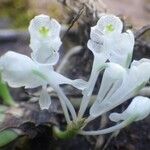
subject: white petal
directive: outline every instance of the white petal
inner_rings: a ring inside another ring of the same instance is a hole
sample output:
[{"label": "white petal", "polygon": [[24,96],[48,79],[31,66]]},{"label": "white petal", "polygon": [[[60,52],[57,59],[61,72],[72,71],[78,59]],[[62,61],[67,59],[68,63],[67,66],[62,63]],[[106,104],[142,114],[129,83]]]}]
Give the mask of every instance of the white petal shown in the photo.
[{"label": "white petal", "polygon": [[96,41],[89,40],[87,44],[87,47],[94,53],[98,53],[102,52],[103,48],[102,47],[102,43],[94,42]]},{"label": "white petal", "polygon": [[55,51],[51,52],[49,50],[49,53],[47,53],[47,49],[46,51],[39,51],[31,53],[31,56],[33,60],[39,64],[44,65],[54,65],[58,62],[59,58],[59,53],[57,52],[53,52]]},{"label": "white petal", "polygon": [[105,63],[107,60],[109,56],[108,57],[107,53],[103,53],[97,54],[99,53],[94,53],[95,57],[94,56],[93,69],[92,67],[93,70],[91,71],[97,72],[98,70],[98,72],[106,68],[107,66],[107,64]]},{"label": "white petal", "polygon": [[146,97],[138,96],[136,97],[135,97],[127,108],[124,112],[120,114],[118,113],[114,113],[110,114],[109,119],[110,117],[110,120],[117,122],[121,120],[127,120],[129,117],[134,116],[132,117],[136,116],[136,119],[134,121],[142,120],[143,119],[147,117],[150,113],[150,99]]},{"label": "white petal", "polygon": [[[29,27],[29,31],[31,38],[39,39],[40,40],[48,38],[52,38],[54,39],[55,37],[59,37],[60,32],[61,28],[60,24],[54,19],[53,19],[48,16],[44,15],[40,15],[35,17],[31,20]],[[41,31],[43,27],[43,32],[44,32],[42,35]]]},{"label": "white petal", "polygon": [[95,25],[94,27],[91,27],[90,38],[92,38],[88,41],[87,46],[93,53],[99,53],[103,51],[104,36],[103,35],[100,31],[99,33],[99,29],[98,31]]},{"label": "white petal", "polygon": [[122,82],[122,79],[121,79],[119,80],[118,80],[114,83],[112,87],[106,96],[105,99],[107,99],[111,96],[112,96],[115,91],[117,91],[117,89],[121,86]]},{"label": "white petal", "polygon": [[72,85],[73,86],[78,89],[83,90],[87,87],[87,82],[81,79],[76,79],[71,81],[73,82],[71,83]]},{"label": "white petal", "polygon": [[[120,18],[113,15],[103,15],[99,20],[97,23],[97,27],[99,31],[100,31],[104,34],[120,33],[121,33],[123,28],[123,24],[121,20],[119,19]],[[111,27],[110,29],[109,31],[109,27]]]},{"label": "white petal", "polygon": [[137,80],[136,84],[140,84],[141,82],[145,82],[149,80],[150,78],[150,60],[148,59],[141,59],[135,66],[134,63],[135,65],[134,61],[132,65],[131,63],[131,71],[130,72],[134,74],[134,71],[136,68],[138,73],[136,75]]},{"label": "white petal", "polygon": [[33,51],[31,55],[32,59],[33,59],[38,63],[49,65],[55,65],[57,62],[59,58],[59,54],[58,51],[62,43],[58,37],[57,39],[55,39],[50,41],[44,40],[46,41],[42,41],[32,40],[34,41],[30,43],[30,47],[34,50]]},{"label": "white petal", "polygon": [[51,85],[55,85],[53,84],[58,85],[65,84],[69,84],[73,86],[78,89],[82,90],[86,88],[87,84],[87,82],[81,79],[78,79],[72,80],[56,72],[52,71],[51,71],[49,75],[49,81]]},{"label": "white petal", "polygon": [[[41,15],[37,16],[33,19],[32,20],[29,27],[29,31],[31,36],[30,43],[30,47],[32,50],[32,58],[38,63],[49,65],[53,65],[56,64],[59,58],[59,54],[57,52],[59,49],[62,43],[60,39],[60,29],[61,27],[57,21],[53,19],[50,19],[49,16],[44,15]],[[41,35],[41,30],[42,28],[45,35]]]},{"label": "white petal", "polygon": [[15,87],[20,87],[24,86],[27,88],[31,88],[36,87],[47,83],[46,82],[43,77],[37,76],[35,72],[41,71],[39,69],[39,68],[36,63],[32,61],[29,57],[26,56],[15,52],[10,51],[8,52],[0,58],[0,65],[2,69],[2,76],[3,80],[7,82],[10,86]]},{"label": "white petal", "polygon": [[40,49],[41,47],[41,41],[38,40],[34,38],[32,38],[30,39],[30,43],[29,47],[30,47],[32,51],[36,51]]},{"label": "white petal", "polygon": [[30,43],[30,47],[34,53],[34,51],[42,51],[44,48],[46,51],[45,47],[46,49],[47,47],[47,53],[50,51],[58,51],[59,50],[62,43],[60,39],[60,38],[57,37],[57,38],[50,39],[41,41],[36,39],[31,38]]},{"label": "white petal", "polygon": [[51,103],[51,99],[49,94],[48,93],[46,89],[42,89],[40,96],[39,103],[40,107],[42,110],[45,109],[49,109]]},{"label": "white petal", "polygon": [[111,80],[114,80],[115,81],[121,78],[122,78],[126,71],[123,67],[115,63],[108,63],[108,66],[105,71],[105,74],[111,78]]},{"label": "white petal", "polygon": [[121,114],[117,113],[112,113],[109,115],[109,119],[114,122],[120,122],[118,121],[122,120],[122,118]]},{"label": "white petal", "polygon": [[[116,43],[113,43],[117,45],[116,46],[115,50],[111,51],[111,56],[109,60],[112,62],[118,63],[119,64],[123,66],[127,66],[125,65],[130,64],[132,57],[133,50],[134,46],[134,36],[132,32],[132,31],[129,30],[125,33],[123,33],[118,36]],[[128,61],[129,56],[130,58]]]},{"label": "white petal", "polygon": [[99,53],[97,54],[104,53],[108,55],[110,55],[111,51],[115,51],[117,46],[116,43],[117,45],[118,39],[118,35],[114,34],[115,35],[103,35],[100,33],[96,31],[98,30],[91,30],[91,38],[88,42],[87,45],[90,50],[94,53]]},{"label": "white petal", "polygon": [[93,26],[95,27],[91,27],[90,37],[93,41],[98,42],[102,41],[102,37],[104,36],[103,33],[100,32],[97,28],[97,26]]},{"label": "white petal", "polygon": [[[115,89],[117,88],[112,85],[115,85],[116,87],[115,83],[119,80],[120,81],[121,81],[123,77],[126,72],[126,70],[121,66],[117,64],[113,63],[109,63],[108,66],[105,71],[103,75],[103,76],[99,92],[98,93],[96,100],[90,110],[90,114],[95,116],[96,115],[98,114],[100,110],[99,107],[101,104],[102,100],[106,97],[108,98],[107,96],[109,93],[110,90],[112,93],[111,89],[113,88],[113,92],[115,87]],[[121,82],[120,82],[119,83],[121,84]],[[117,86],[118,87],[118,84]]]},{"label": "white petal", "polygon": [[143,63],[150,63],[150,59],[145,58],[141,58],[143,59],[136,61],[138,60],[134,60],[131,65],[131,67],[134,66],[138,66]]}]

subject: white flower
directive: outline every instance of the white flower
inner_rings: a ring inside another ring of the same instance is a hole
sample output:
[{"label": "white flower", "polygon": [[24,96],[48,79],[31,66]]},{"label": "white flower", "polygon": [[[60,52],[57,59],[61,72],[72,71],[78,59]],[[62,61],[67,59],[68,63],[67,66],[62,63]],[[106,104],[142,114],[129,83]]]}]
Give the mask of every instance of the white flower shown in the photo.
[{"label": "white flower", "polygon": [[60,33],[61,27],[59,23],[54,19],[50,18],[49,16],[45,15],[42,14],[42,15],[35,16],[31,21],[29,27],[29,31],[31,38],[41,40],[46,40],[58,38]]},{"label": "white flower", "polygon": [[126,72],[126,70],[121,66],[117,64],[113,63],[108,63],[108,67],[105,69],[102,80],[101,84],[96,100],[90,109],[90,114],[98,115],[96,114],[99,113],[99,106],[100,106],[102,101],[107,98],[111,96],[118,88],[122,82],[122,80]]},{"label": "white flower", "polygon": [[[111,60],[115,62],[118,61],[118,57],[119,56],[119,60],[122,62],[119,61],[119,64],[123,64],[125,63],[127,58],[129,58],[123,55],[128,52],[121,52],[121,54],[119,55],[117,51],[118,56],[116,54],[117,53],[113,54],[111,52],[115,50],[120,51],[120,47],[121,49],[124,45],[124,42],[126,42],[129,40],[126,40],[127,35],[121,33],[123,28],[123,25],[121,20],[117,17],[113,15],[105,15],[101,17],[97,23],[97,25],[91,28],[90,37],[91,38],[88,42],[87,45],[89,49],[93,52],[94,56],[94,60],[91,74],[87,87],[85,91],[83,91],[83,96],[84,94],[82,101],[79,111],[79,117],[82,117],[87,107],[90,100],[90,97],[92,93],[99,74],[106,66],[105,62],[111,57],[115,56],[114,61],[113,59]],[[117,45],[120,42],[121,46]],[[124,58],[120,58],[120,56],[123,57]],[[125,48],[122,50],[126,50]],[[119,41],[123,40],[122,42]]]},{"label": "white flower", "polygon": [[56,64],[59,58],[59,56],[58,51],[62,43],[60,39],[60,35],[61,27],[59,23],[54,19],[53,19],[48,16],[44,15],[40,15],[31,20],[29,27],[29,31],[31,39],[30,40],[30,46],[33,52],[32,51],[32,55],[31,55],[34,60],[39,63],[48,65],[52,65]]},{"label": "white flower", "polygon": [[88,42],[87,46],[93,53],[95,57],[99,57],[97,56],[100,55],[104,57],[106,62],[107,58],[108,59],[112,62],[115,62],[123,66],[124,66],[128,65],[131,61],[134,43],[134,37],[133,33],[129,30],[127,32],[123,33],[122,34],[123,25],[122,21],[117,17],[113,15],[105,15],[101,17],[97,23],[97,25],[91,28],[90,38],[91,38]]},{"label": "white flower", "polygon": [[[101,103],[100,105],[96,105],[98,106],[94,109],[98,112],[96,114],[95,111],[91,112],[90,115],[95,117],[104,113],[114,108],[130,98],[134,96],[138,93],[140,89],[142,89],[149,80],[150,78],[150,62],[148,61],[142,61],[142,60],[140,61],[132,64],[131,67],[126,73],[123,78],[123,80],[119,87],[118,88],[110,97],[106,97]],[[137,65],[134,65],[135,64]]]},{"label": "white flower", "polygon": [[[85,88],[86,84],[86,82],[82,80],[78,79],[74,80],[69,79],[54,71],[52,67],[50,68],[46,66],[40,65],[35,62],[30,58],[24,55],[11,51],[9,51],[0,58],[0,66],[2,77],[3,80],[9,84],[9,86],[14,87],[18,87],[33,88],[40,86],[44,87],[48,85],[48,84],[52,86],[52,87],[57,85],[64,84],[69,84],[81,90]],[[41,93],[42,95],[40,96],[44,99],[43,100],[42,102],[40,97],[40,104],[42,107],[43,108],[48,108],[50,103],[50,102],[46,104],[45,101],[45,97],[48,97],[45,90]],[[50,100],[50,99],[51,98],[47,99]],[[44,92],[44,97],[43,95]],[[43,105],[42,103],[43,101]]]},{"label": "white flower", "polygon": [[41,73],[40,68],[33,60],[28,57],[24,55],[11,51],[10,51],[6,53],[0,58],[0,65],[2,69],[2,79],[7,82],[8,82],[9,86],[16,88],[23,86],[25,86],[25,88],[33,88],[42,85],[46,85],[47,81],[46,80],[47,77],[45,76],[46,72],[41,74],[41,76],[36,75],[36,72],[39,72],[39,74]]},{"label": "white flower", "polygon": [[[32,54],[31,55],[32,59],[24,55],[14,52],[10,51],[8,52],[0,58],[0,69],[2,73],[2,77],[4,81],[8,83],[11,87],[17,87],[34,88],[40,86],[42,86],[42,90],[39,101],[40,107],[43,109],[48,109],[50,104],[51,104],[51,99],[46,89],[47,85],[51,85],[54,89],[57,87],[61,84],[69,84],[81,90],[85,89],[86,82],[80,79],[74,80],[69,79],[60,74],[59,74],[53,70],[53,65],[57,63],[59,56],[58,50],[59,50],[61,44],[60,35],[61,26],[60,25],[56,20],[49,17],[49,16],[44,15],[40,15],[32,19],[29,26],[29,31],[31,39],[30,40],[30,46],[32,50]],[[66,105],[73,110],[72,105],[68,102],[67,98],[64,98]]]},{"label": "white flower", "polygon": [[147,117],[150,113],[150,99],[146,97],[138,96],[136,97],[135,97],[125,111],[121,113],[111,113],[109,117],[111,121],[113,121],[117,122],[122,120],[126,120],[131,117],[135,118],[134,119],[133,121],[138,121],[143,119]]},{"label": "white flower", "polygon": [[99,20],[97,23],[97,26],[99,30],[102,34],[109,34],[107,35],[112,34],[121,33],[123,28],[123,25],[121,20],[117,17],[113,15],[103,15]]},{"label": "white flower", "polygon": [[110,51],[113,47],[114,41],[116,38],[116,36],[120,35],[122,31],[123,25],[120,19],[117,17],[113,15],[105,15],[101,17],[97,23],[96,26],[92,27],[91,26],[90,38],[91,38],[88,42],[88,46],[90,50],[94,53],[99,53],[101,52],[106,53],[106,51]]}]

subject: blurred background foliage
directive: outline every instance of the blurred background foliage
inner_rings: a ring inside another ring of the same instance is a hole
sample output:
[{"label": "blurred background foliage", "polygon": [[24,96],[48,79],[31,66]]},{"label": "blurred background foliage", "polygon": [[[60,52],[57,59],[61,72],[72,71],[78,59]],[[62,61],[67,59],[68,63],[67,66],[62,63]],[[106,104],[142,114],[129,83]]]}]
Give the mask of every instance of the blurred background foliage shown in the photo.
[{"label": "blurred background foliage", "polygon": [[[86,4],[91,2],[93,3],[97,3],[96,8],[101,8],[101,5],[97,2],[102,0],[49,0],[0,0],[0,18],[2,18],[6,17],[10,19],[11,25],[11,27],[20,28],[25,28],[28,26],[30,19],[34,16],[42,13],[50,15],[50,16],[55,18],[61,23],[66,23],[66,19],[68,22],[68,18],[72,16],[73,18],[72,14],[69,9],[79,9],[79,5],[75,6],[74,4],[75,2],[78,4],[85,2]],[[142,27],[142,26],[150,23],[150,14],[149,16],[150,10],[150,0],[120,0],[103,0],[103,1],[106,6],[107,12],[109,13],[113,13],[117,15],[122,15],[126,16],[126,18],[130,20],[133,25],[138,28]],[[65,5],[60,4],[60,1],[66,1],[66,3],[69,3],[69,7],[65,7]]]},{"label": "blurred background foliage", "polygon": [[28,25],[30,20],[36,15],[41,13],[50,14],[51,17],[54,17],[58,19],[59,20],[63,20],[64,13],[65,13],[61,5],[54,0],[41,0],[43,1],[35,0],[32,1],[28,0],[0,0],[0,18],[6,18],[10,19],[11,25],[11,27],[16,28],[26,28]]},{"label": "blurred background foliage", "polygon": [[0,17],[7,17],[11,19],[11,26],[17,28],[25,28],[28,24],[30,19],[35,15],[34,11],[31,10],[29,6],[29,1],[25,0],[1,0],[0,3]]}]

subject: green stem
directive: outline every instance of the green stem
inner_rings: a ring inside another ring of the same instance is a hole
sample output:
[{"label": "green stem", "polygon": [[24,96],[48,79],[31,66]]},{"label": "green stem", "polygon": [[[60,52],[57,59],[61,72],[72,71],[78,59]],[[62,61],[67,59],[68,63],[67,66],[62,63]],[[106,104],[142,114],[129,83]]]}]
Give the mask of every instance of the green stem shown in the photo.
[{"label": "green stem", "polygon": [[77,133],[74,131],[67,130],[63,131],[61,131],[58,127],[54,126],[56,127],[53,127],[53,131],[54,135],[56,138],[65,140],[73,138]]},{"label": "green stem", "polygon": [[84,120],[84,118],[79,120],[78,120],[74,122],[70,122],[72,123],[68,125],[66,130],[65,131],[61,131],[58,127],[54,126],[53,129],[53,133],[56,138],[65,140],[70,139],[77,135],[80,130],[84,125],[85,118]]},{"label": "green stem", "polygon": [[9,106],[16,106],[17,105],[14,101],[11,95],[10,94],[9,90],[6,84],[4,83],[0,80],[0,96],[3,100],[4,104],[8,105]]}]

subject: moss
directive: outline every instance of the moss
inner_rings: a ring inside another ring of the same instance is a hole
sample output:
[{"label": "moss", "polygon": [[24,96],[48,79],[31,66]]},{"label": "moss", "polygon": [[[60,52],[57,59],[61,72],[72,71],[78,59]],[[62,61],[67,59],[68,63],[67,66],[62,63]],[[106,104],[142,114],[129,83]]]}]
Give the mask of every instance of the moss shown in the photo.
[{"label": "moss", "polygon": [[27,0],[2,0],[0,3],[0,17],[5,16],[10,18],[12,23],[12,27],[17,28],[25,28],[27,27],[30,20],[34,15],[34,12],[29,9],[29,4]]}]

